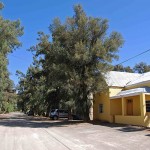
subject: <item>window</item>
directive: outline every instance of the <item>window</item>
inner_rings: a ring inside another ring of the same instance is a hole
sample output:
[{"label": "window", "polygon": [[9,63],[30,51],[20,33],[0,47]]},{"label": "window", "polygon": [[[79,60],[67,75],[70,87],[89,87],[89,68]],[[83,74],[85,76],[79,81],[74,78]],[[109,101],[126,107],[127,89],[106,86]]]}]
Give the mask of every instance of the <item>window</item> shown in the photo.
[{"label": "window", "polygon": [[146,103],[146,112],[150,112],[150,100],[147,100]]},{"label": "window", "polygon": [[132,103],[134,101],[130,99],[127,100],[128,103]]},{"label": "window", "polygon": [[99,113],[103,113],[103,104],[99,104]]}]

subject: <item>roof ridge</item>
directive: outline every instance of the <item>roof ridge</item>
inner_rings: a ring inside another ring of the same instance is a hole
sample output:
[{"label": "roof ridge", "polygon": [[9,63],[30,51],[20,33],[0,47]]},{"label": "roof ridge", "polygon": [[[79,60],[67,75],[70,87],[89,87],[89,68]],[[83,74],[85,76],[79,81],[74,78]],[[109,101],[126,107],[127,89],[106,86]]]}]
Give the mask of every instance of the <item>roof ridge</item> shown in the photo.
[{"label": "roof ridge", "polygon": [[135,73],[129,72],[117,71],[111,71],[109,72],[114,72],[127,74],[135,74],[140,75],[140,73]]}]

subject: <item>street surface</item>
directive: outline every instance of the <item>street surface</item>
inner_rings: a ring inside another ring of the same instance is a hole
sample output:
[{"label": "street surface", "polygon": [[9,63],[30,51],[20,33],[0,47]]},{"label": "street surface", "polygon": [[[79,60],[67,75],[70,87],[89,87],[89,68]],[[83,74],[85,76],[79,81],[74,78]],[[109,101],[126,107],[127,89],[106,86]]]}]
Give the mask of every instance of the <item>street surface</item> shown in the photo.
[{"label": "street surface", "polygon": [[131,150],[150,150],[150,129],[145,129],[141,127],[130,126],[126,126],[104,123],[86,123],[74,121],[69,121],[65,120],[55,121],[49,119],[43,118],[33,117],[29,117],[21,113],[18,112],[4,115],[0,115],[0,150]]}]

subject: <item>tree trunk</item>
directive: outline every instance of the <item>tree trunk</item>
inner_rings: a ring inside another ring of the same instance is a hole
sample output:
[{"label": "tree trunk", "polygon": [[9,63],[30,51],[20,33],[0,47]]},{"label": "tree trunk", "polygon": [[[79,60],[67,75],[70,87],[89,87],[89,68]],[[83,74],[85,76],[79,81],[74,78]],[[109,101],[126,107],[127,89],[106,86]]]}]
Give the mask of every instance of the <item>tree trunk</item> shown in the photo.
[{"label": "tree trunk", "polygon": [[84,121],[86,121],[86,122],[90,120],[89,113],[89,108],[87,96],[86,95],[86,99],[84,99],[85,105],[84,117]]}]

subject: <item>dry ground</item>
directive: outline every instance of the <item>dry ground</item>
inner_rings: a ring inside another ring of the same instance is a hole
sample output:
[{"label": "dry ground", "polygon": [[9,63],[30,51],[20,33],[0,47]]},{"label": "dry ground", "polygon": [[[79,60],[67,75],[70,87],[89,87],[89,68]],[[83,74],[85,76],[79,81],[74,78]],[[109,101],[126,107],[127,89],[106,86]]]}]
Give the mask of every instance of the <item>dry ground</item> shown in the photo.
[{"label": "dry ground", "polygon": [[53,121],[45,118],[29,117],[21,113],[13,113],[5,115],[0,115],[0,150],[114,150],[136,150],[150,150],[150,130],[141,127],[131,126],[127,126],[97,122],[93,123],[86,123],[74,121],[61,120],[57,121]]}]

